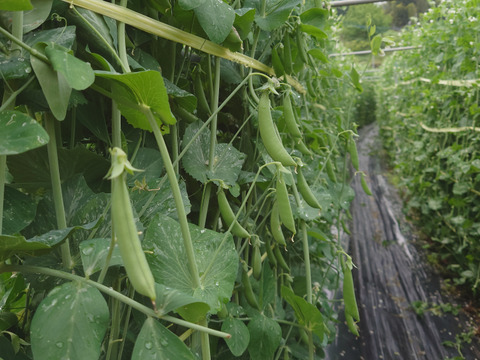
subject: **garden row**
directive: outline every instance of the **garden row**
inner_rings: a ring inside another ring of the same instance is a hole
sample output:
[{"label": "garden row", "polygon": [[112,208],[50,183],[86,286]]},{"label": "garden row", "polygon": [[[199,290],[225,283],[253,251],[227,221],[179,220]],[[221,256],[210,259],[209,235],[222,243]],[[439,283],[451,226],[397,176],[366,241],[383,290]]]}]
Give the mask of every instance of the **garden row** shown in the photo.
[{"label": "garden row", "polygon": [[381,84],[377,88],[377,114],[386,146],[394,168],[398,185],[403,189],[409,211],[412,217],[417,220],[426,236],[430,259],[450,275],[453,284],[463,287],[474,293],[478,293],[480,282],[480,267],[478,260],[480,253],[480,138],[477,126],[480,114],[479,89],[480,70],[479,66],[480,44],[479,40],[480,20],[479,1],[470,0],[461,2],[443,1],[431,9],[419,19],[412,19],[413,24],[402,32],[400,45],[420,46],[419,49],[396,53],[386,60]]}]

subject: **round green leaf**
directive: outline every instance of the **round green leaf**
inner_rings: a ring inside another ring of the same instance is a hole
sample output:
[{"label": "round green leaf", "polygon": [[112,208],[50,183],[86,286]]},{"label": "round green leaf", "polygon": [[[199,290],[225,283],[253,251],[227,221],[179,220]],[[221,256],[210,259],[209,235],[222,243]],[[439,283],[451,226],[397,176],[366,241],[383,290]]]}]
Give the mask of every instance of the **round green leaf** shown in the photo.
[{"label": "round green leaf", "polygon": [[99,359],[102,341],[109,324],[109,311],[107,303],[99,290],[81,283],[70,282],[57,287],[41,302],[36,311],[31,324],[31,345],[35,360],[68,359],[72,360]]},{"label": "round green leaf", "polygon": [[167,360],[171,359],[182,360],[194,360],[195,358],[191,351],[188,348],[178,337],[153,318],[149,317],[145,321],[135,343],[131,360]]},{"label": "round green leaf", "polygon": [[69,53],[68,49],[52,44],[45,47],[45,53],[51,62],[54,70],[61,73],[72,88],[78,90],[83,90],[89,87],[95,81],[95,75],[89,63],[84,62]]},{"label": "round green leaf", "polygon": [[0,155],[10,155],[22,153],[27,151],[44,145],[48,143],[49,139],[48,135],[41,125],[37,123],[34,119],[23,113],[16,111],[7,110],[0,112],[0,127],[3,131],[0,131]]},{"label": "round green leaf", "polygon": [[222,326],[221,331],[231,334],[231,338],[225,340],[230,350],[234,356],[241,356],[247,348],[250,340],[250,334],[247,327],[244,322],[236,318],[229,317],[223,322]]}]

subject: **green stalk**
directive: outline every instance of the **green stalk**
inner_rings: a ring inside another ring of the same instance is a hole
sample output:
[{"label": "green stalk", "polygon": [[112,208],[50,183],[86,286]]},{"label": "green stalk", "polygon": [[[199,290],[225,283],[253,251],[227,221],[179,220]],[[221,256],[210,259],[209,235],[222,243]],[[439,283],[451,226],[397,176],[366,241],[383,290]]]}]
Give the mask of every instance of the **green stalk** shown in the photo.
[{"label": "green stalk", "polygon": [[[218,108],[220,85],[220,58],[217,57],[215,60],[215,73],[212,97],[211,98],[211,110],[213,111],[211,125],[210,147],[209,152],[209,170],[212,171],[214,166],[215,158],[215,151],[217,143],[217,126],[218,112],[216,111]],[[210,182],[208,182],[205,189],[199,216],[199,226],[203,228],[205,227],[206,219],[208,213],[209,203],[212,185]]]},{"label": "green stalk", "polygon": [[148,316],[161,319],[188,328],[198,331],[206,332],[214,336],[228,339],[232,336],[227,333],[212,329],[177,318],[167,315],[160,314],[152,309],[111,288],[93,281],[74,274],[58,270],[36,266],[22,265],[0,265],[0,274],[6,272],[37,273],[64,279],[83,283],[96,288],[109,296],[114,298],[135,309]]},{"label": "green stalk", "polygon": [[307,299],[306,299],[308,303],[312,303],[312,284],[311,269],[309,251],[308,235],[307,230],[306,222],[302,219],[300,224],[301,228],[302,236],[302,241],[304,257],[305,272],[306,282],[307,295]]},{"label": "green stalk", "polygon": [[[57,224],[58,229],[65,229],[67,226],[64,205],[61,184],[60,173],[58,159],[57,147],[55,129],[55,121],[50,115],[45,115],[46,130],[50,138],[50,140],[47,145],[49,163],[53,197]],[[69,240],[67,239],[61,246],[61,253],[63,265],[66,269],[72,269],[74,264],[70,252]]]},{"label": "green stalk", "polygon": [[179,220],[183,239],[188,261],[190,272],[193,282],[194,288],[199,288],[201,285],[196,262],[191,235],[189,230],[187,218],[178,181],[174,169],[165,141],[151,109],[147,105],[139,104],[140,108],[149,121],[159,148],[171,187],[177,211],[177,215]]},{"label": "green stalk", "polygon": [[[23,11],[14,11],[12,15],[12,35],[17,39],[21,41],[22,41],[23,37]],[[21,50],[21,46],[17,43],[13,43],[11,47],[11,51]]]},{"label": "green stalk", "polygon": [[308,336],[309,350],[309,360],[314,360],[314,354],[315,350],[313,342],[313,334],[311,330],[305,330]]},{"label": "green stalk", "polygon": [[[123,71],[126,73],[130,72],[130,70],[128,64],[128,59],[126,50],[125,33],[125,23],[123,22],[118,22],[117,27],[117,37],[119,57],[120,58]],[[127,6],[127,0],[120,0],[119,6],[126,8]]]},{"label": "green stalk", "polygon": [[39,52],[26,44],[22,41],[15,37],[7,31],[0,26],[0,34],[4,35],[6,37],[13,42],[13,43],[18,45],[26,50],[33,56],[34,56],[48,64],[50,63],[49,59],[44,55]]},{"label": "green stalk", "polygon": [[0,155],[0,236],[3,232],[3,215],[4,195],[4,191],[6,179],[6,155]]}]

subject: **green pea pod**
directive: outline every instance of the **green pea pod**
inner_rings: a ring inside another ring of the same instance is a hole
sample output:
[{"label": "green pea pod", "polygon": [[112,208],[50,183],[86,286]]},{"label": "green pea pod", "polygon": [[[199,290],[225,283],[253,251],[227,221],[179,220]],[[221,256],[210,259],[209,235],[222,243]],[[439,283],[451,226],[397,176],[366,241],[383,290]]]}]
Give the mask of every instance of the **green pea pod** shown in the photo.
[{"label": "green pea pod", "polygon": [[298,138],[295,142],[296,147],[303,155],[310,156],[312,155],[312,153],[308,147],[305,144],[302,139]]},{"label": "green pea pod", "polygon": [[223,188],[219,188],[219,190],[217,193],[217,198],[221,216],[226,223],[229,228],[234,221],[235,223],[233,226],[231,231],[233,235],[243,238],[250,238],[250,235],[247,230],[240,225],[235,219],[235,215],[229,204],[224,191]]},{"label": "green pea pod", "polygon": [[353,167],[358,171],[359,169],[359,161],[357,149],[356,147],[356,143],[351,133],[347,141],[347,150],[350,155],[351,162]]},{"label": "green pea pod", "polygon": [[355,322],[353,318],[350,314],[345,313],[345,316],[348,328],[349,328],[350,332],[356,336],[359,336],[358,327]]},{"label": "green pea pod", "polygon": [[334,169],[331,161],[329,157],[326,161],[326,165],[325,166],[327,174],[329,178],[332,182],[336,183],[337,181]]},{"label": "green pea pod", "polygon": [[367,195],[372,196],[372,193],[369,187],[365,178],[367,178],[366,177],[365,173],[362,173],[361,176],[361,185],[363,190]]},{"label": "green pea pod", "polygon": [[344,220],[342,219],[340,220],[341,224],[343,230],[346,234],[351,235],[351,232],[346,225]]},{"label": "green pea pod", "polygon": [[275,256],[280,267],[286,271],[286,272],[290,272],[290,269],[283,256],[278,245],[278,243],[273,249],[273,252]]},{"label": "green pea pod", "polygon": [[281,77],[285,72],[284,67],[281,60],[276,47],[274,47],[273,46],[271,55],[272,57],[272,65],[274,69],[275,73],[277,77]]},{"label": "green pea pod", "polygon": [[243,266],[242,269],[242,283],[244,291],[244,295],[246,299],[248,304],[252,307],[260,311],[260,307],[258,303],[255,295],[251,286],[247,270]]},{"label": "green pea pod", "polygon": [[265,239],[265,245],[267,256],[268,259],[270,264],[272,267],[276,267],[277,265],[277,261],[275,255],[273,254],[272,247],[270,243],[270,238],[268,235]]},{"label": "green pea pod", "polygon": [[284,68],[286,73],[288,74],[292,74],[293,70],[293,64],[291,47],[290,40],[290,36],[288,32],[286,32],[284,38],[283,45],[284,43]]},{"label": "green pea pod", "polygon": [[281,172],[278,172],[276,184],[276,194],[280,219],[287,229],[291,230],[294,234],[296,233],[295,224],[292,211],[289,200],[287,188]]},{"label": "green pea pod", "polygon": [[262,266],[261,253],[258,244],[254,244],[253,246],[252,261],[251,259],[252,265],[251,263],[252,269],[252,273],[255,279],[259,280],[261,276]]},{"label": "green pea pod", "polygon": [[285,166],[295,166],[296,164],[292,157],[289,154],[284,147],[272,118],[270,107],[270,100],[266,91],[261,94],[258,107],[258,116],[260,135],[267,151],[274,161],[281,162]]},{"label": "green pea pod", "polygon": [[360,319],[359,314],[354,288],[353,278],[351,270],[346,264],[342,268],[344,276],[343,283],[343,295],[345,307],[345,313],[349,315],[359,322]]},{"label": "green pea pod", "polygon": [[199,110],[204,113],[209,115],[211,114],[211,110],[207,100],[206,97],[201,79],[200,70],[199,68],[199,71],[195,74],[194,78],[194,82],[195,96],[196,96]]},{"label": "green pea pod", "polygon": [[294,112],[291,101],[290,92],[289,92],[284,95],[283,100],[283,113],[286,125],[288,130],[290,134],[291,135],[296,138],[301,138],[302,136],[301,132],[295,118]]},{"label": "green pea pod", "polygon": [[298,174],[297,175],[297,183],[299,191],[302,196],[309,206],[316,208],[321,209],[321,206],[312,191],[305,179],[302,171],[300,167],[298,167],[297,170]]},{"label": "green pea pod", "polygon": [[126,155],[120,148],[115,148],[111,151],[112,155],[112,164],[111,171],[109,172],[112,183],[111,204],[111,211],[113,228],[126,272],[129,279],[134,288],[137,292],[150,298],[154,302],[156,297],[155,288],[155,282],[141,245],[134,219],[133,212],[125,179],[125,173],[122,169],[129,171],[133,168],[126,159]]},{"label": "green pea pod", "polygon": [[270,217],[270,228],[273,236],[277,243],[283,246],[286,246],[286,242],[283,233],[281,229],[281,225],[277,202],[275,201],[272,207],[272,211]]},{"label": "green pea pod", "polygon": [[307,52],[305,48],[305,46],[303,34],[299,29],[297,29],[296,34],[297,45],[298,53],[302,61],[306,64],[308,64],[308,57]]}]

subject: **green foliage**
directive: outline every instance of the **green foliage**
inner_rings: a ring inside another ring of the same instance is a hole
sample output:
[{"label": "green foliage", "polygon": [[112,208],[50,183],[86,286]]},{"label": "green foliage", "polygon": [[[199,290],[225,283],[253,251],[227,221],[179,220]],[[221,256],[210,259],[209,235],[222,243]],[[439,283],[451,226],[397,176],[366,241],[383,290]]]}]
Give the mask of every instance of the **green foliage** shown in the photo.
[{"label": "green foliage", "polygon": [[[108,2],[87,1],[78,9],[73,1],[30,0],[16,3],[4,0],[0,5],[9,10],[34,8],[27,13],[2,13],[2,18],[12,25],[12,32],[1,29],[0,73],[4,102],[0,112],[0,317],[1,345],[2,357],[28,359],[197,359],[225,359],[229,358],[274,359],[286,354],[298,359],[312,358],[336,337],[338,305],[330,298],[342,281],[341,263],[345,253],[337,236],[355,194],[347,182],[350,165],[345,159],[354,152],[353,96],[363,90],[361,78],[354,65],[327,57],[335,49],[334,26],[338,20],[334,11],[319,6],[317,1],[284,0],[280,1],[191,1],[139,0],[123,1],[132,11]],[[111,191],[111,177],[120,181],[122,192]],[[222,205],[230,208],[228,219],[219,215]],[[141,284],[151,272],[147,295]],[[136,246],[118,248],[135,237]],[[225,202],[220,205],[217,196],[220,186]],[[140,267],[132,266],[132,259],[144,259]],[[246,230],[236,237],[235,224]]]},{"label": "green foliage", "polygon": [[464,285],[473,292],[477,292],[480,285],[480,271],[477,260],[480,255],[480,219],[478,209],[480,178],[479,138],[476,126],[480,114],[478,103],[479,90],[477,85],[472,86],[472,79],[480,79],[478,68],[479,51],[475,35],[479,29],[479,12],[478,1],[468,1],[461,4],[443,2],[431,9],[416,24],[404,30],[400,45],[422,45],[422,49],[394,54],[385,64],[382,85],[377,88],[377,118],[381,121],[384,140],[399,180],[399,185],[408,200],[407,206],[414,218],[418,219],[429,240],[429,250],[438,256],[431,255],[453,279],[455,284]]},{"label": "green foliage", "polygon": [[392,20],[391,16],[384,13],[383,7],[373,4],[365,4],[363,5],[353,6],[349,7],[342,22],[341,38],[347,47],[353,51],[369,49],[369,36],[367,26],[367,19],[370,19],[372,24],[375,24],[378,35],[381,34],[391,29]]}]

